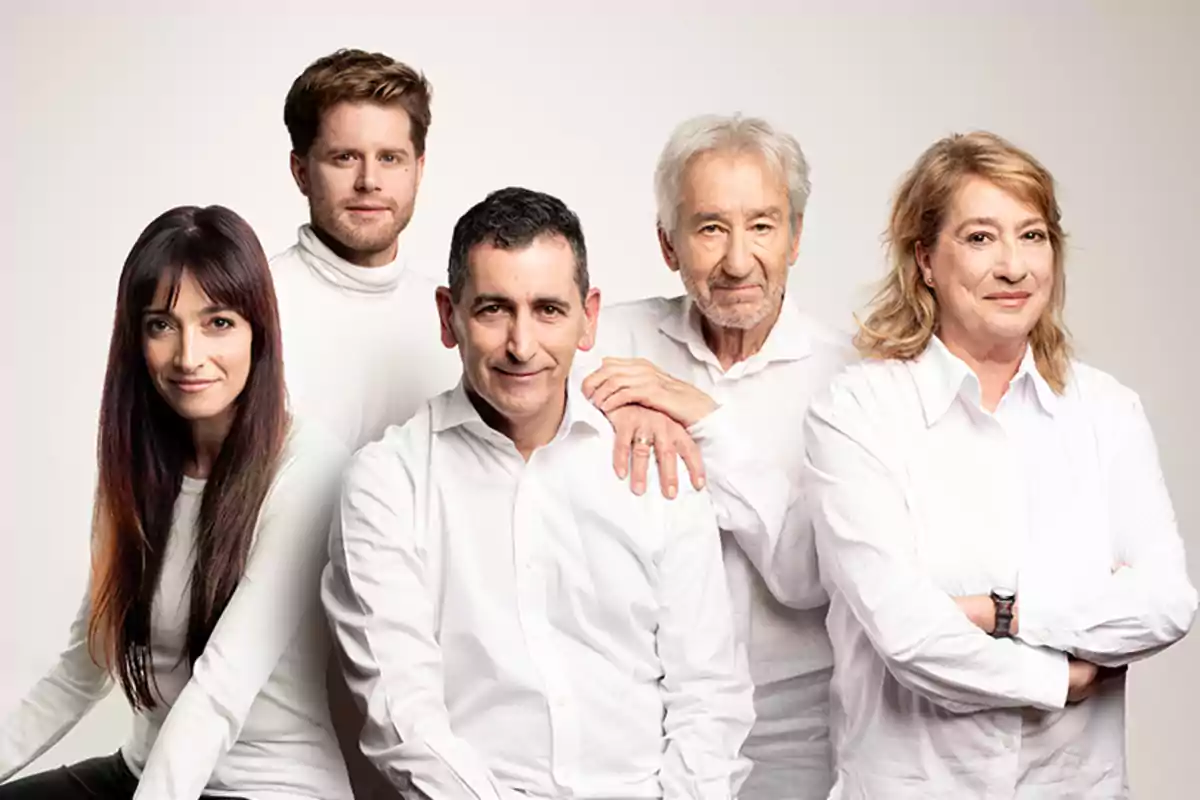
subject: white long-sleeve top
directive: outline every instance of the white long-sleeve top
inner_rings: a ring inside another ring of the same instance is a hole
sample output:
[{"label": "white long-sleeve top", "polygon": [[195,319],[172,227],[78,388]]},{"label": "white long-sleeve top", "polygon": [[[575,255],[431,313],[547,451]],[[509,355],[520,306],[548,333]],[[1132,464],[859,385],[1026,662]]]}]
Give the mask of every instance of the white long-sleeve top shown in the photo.
[{"label": "white long-sleeve top", "polygon": [[393,263],[371,268],[356,266],[339,257],[318,238],[309,224],[299,228],[297,244],[271,259],[271,269],[279,307],[290,405],[300,417],[323,425],[352,451],[381,436],[387,425],[404,423],[429,398],[454,386],[462,369],[456,353],[442,346],[435,297],[436,283],[406,262],[402,244]]},{"label": "white long-sleeve top", "polygon": [[[981,409],[978,378],[936,339],[913,361],[873,361],[849,368],[813,406],[808,420],[806,486],[815,511],[819,557],[831,597],[828,627],[835,653],[834,708],[839,781],[831,798],[1127,798],[1124,740],[1124,677],[1104,681],[1095,696],[1067,706],[1067,653],[1102,664],[1119,666],[1157,651],[1181,638],[1190,627],[1197,604],[1149,425],[1137,396],[1105,373],[1074,362],[1064,394],[1056,395],[1039,373],[1029,351],[994,415]],[[1019,606],[1019,639],[994,639],[974,626],[952,601],[955,596],[986,594],[995,587],[1016,588]]]},{"label": "white long-sleeve top", "polygon": [[[319,578],[327,557],[327,533],[341,470],[349,455],[339,443],[316,429],[294,424],[275,479],[262,507],[243,578],[193,668],[188,667],[186,644],[195,525],[206,481],[184,477],[151,614],[152,674],[158,705],[135,716],[132,731],[121,752],[131,771],[140,778],[135,800],[194,800],[203,793],[261,800],[337,800],[351,797],[344,764],[330,727],[324,679],[330,643],[319,602]],[[6,780],[61,739],[116,683],[90,658],[86,640],[90,603],[86,596],[59,662],[4,719],[0,729],[0,780]]]},{"label": "white long-sleeve top", "polygon": [[461,386],[434,399],[410,421],[359,452],[347,473],[323,585],[323,600],[345,662],[348,684],[367,712],[362,750],[398,788],[409,785],[437,800],[679,798],[732,799],[747,767],[737,753],[753,721],[751,686],[736,648],[713,511],[707,493],[685,492],[674,503],[652,496],[637,497],[612,472],[613,431],[605,418],[573,388],[557,436],[525,461],[509,440],[484,424]]},{"label": "white long-sleeve top", "polygon": [[710,395],[720,407],[689,430],[700,447],[723,538],[723,549],[740,641],[747,647],[751,674],[756,686],[756,723],[743,752],[755,762],[742,793],[743,800],[824,799],[832,782],[828,722],[828,691],[832,654],[824,626],[827,598],[819,579],[811,518],[799,491],[804,459],[803,422],[809,401],[853,358],[848,339],[824,327],[785,299],[779,318],[758,353],[724,371],[703,337],[698,310],[687,296],[649,299],[606,307],[601,314],[596,345],[585,368],[595,368],[601,357],[642,358]]}]

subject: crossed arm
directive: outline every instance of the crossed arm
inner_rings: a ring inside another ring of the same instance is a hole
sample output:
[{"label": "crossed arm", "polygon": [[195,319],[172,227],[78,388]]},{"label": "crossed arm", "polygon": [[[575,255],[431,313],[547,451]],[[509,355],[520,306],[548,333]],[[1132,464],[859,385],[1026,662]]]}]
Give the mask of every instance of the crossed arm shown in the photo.
[{"label": "crossed arm", "polygon": [[1146,429],[1137,423],[1112,467],[1125,501],[1137,497],[1140,525],[1129,525],[1129,511],[1113,510],[1120,559],[1108,579],[1080,590],[1065,606],[1030,606],[1019,599],[1012,639],[995,639],[988,635],[995,623],[991,600],[984,596],[950,598],[926,577],[915,557],[915,536],[905,497],[886,450],[863,410],[850,401],[840,411],[823,402],[809,411],[805,434],[808,451],[804,485],[816,519],[818,553],[827,582],[845,601],[895,678],[908,688],[954,713],[967,713],[989,708],[1028,706],[1054,708],[1088,697],[1099,682],[1133,660],[1164,648],[1185,634],[1195,610],[1196,596],[1185,574],[1182,549],[1157,468],[1147,470]]}]

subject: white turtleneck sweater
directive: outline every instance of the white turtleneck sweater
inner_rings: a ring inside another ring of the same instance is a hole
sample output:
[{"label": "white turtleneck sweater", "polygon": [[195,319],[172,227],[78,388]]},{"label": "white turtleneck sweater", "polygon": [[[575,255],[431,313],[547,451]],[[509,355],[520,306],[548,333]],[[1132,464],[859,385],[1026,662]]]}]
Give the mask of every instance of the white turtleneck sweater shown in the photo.
[{"label": "white turtleneck sweater", "polygon": [[426,400],[455,385],[462,371],[457,352],[441,345],[434,281],[408,266],[401,251],[391,264],[371,268],[354,265],[339,257],[318,238],[309,224],[299,228],[298,243],[270,261],[280,311],[285,372],[291,407],[298,416],[324,426],[352,450],[381,437],[387,425],[405,423]]}]

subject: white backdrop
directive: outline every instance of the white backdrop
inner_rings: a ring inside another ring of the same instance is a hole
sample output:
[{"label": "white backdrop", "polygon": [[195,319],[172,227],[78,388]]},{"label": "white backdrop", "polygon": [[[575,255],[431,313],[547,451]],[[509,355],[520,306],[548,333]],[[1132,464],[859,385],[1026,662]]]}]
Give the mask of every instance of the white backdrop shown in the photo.
[{"label": "white backdrop", "polygon": [[[404,246],[429,273],[441,273],[454,219],[488,190],[516,183],[558,194],[581,214],[592,255],[593,279],[609,301],[678,291],[677,279],[662,266],[654,236],[651,176],[658,151],[674,123],[697,112],[739,110],[768,117],[798,136],[811,162],[814,189],[791,290],[811,312],[847,330],[883,265],[880,242],[891,190],[922,149],[947,132],[989,127],[1031,150],[1057,174],[1070,238],[1068,318],[1082,356],[1141,392],[1156,431],[1195,579],[1200,579],[1200,441],[1195,420],[1198,360],[1192,334],[1200,282],[1193,232],[1200,217],[1200,163],[1195,146],[1200,119],[1200,13],[1191,2],[968,2],[756,2],[737,12],[735,2],[640,3],[519,3],[442,3],[437,17],[411,2],[288,2],[271,11],[254,2],[187,3],[192,12],[161,12],[153,0],[49,0],[32,12],[5,1],[0,12],[0,232],[6,245],[0,264],[3,315],[0,511],[0,708],[9,707],[53,661],[82,591],[86,567],[96,418],[117,277],[127,250],[148,220],[172,205],[222,203],[249,219],[271,254],[290,244],[307,211],[288,174],[282,103],[291,81],[311,60],[343,45],[382,50],[425,70],[436,90],[425,180]],[[1135,792],[1153,800],[1194,797],[1193,719],[1200,718],[1200,634],[1132,670],[1129,737]],[[127,714],[116,692],[38,766],[116,750],[127,729]]]}]

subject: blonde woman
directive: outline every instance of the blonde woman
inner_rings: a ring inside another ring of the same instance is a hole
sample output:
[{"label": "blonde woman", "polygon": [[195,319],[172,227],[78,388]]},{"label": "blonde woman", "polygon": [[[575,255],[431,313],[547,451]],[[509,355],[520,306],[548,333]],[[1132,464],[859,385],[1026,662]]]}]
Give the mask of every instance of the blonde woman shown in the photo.
[{"label": "blonde woman", "polygon": [[922,154],[895,197],[889,230],[893,267],[861,328],[857,343],[866,360],[843,373],[807,415],[805,484],[813,505],[823,578],[832,599],[827,625],[835,654],[833,697],[837,777],[831,798],[1127,798],[1124,745],[1124,666],[1179,641],[1192,623],[1197,604],[1151,431],[1138,396],[1112,377],[1072,359],[1062,320],[1064,297],[1063,234],[1052,175],[1030,155],[994,134],[974,133],[942,139]]}]

